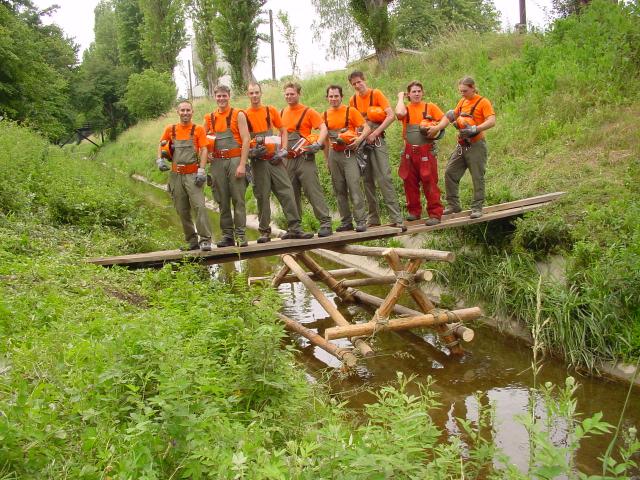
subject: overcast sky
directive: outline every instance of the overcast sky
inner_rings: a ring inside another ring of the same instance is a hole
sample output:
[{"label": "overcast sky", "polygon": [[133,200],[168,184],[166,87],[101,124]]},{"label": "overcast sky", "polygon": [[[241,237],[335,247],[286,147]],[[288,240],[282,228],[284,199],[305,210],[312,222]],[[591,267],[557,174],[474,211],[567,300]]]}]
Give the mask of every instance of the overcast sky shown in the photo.
[{"label": "overcast sky", "polygon": [[[288,11],[290,20],[296,29],[300,52],[298,62],[303,76],[344,67],[344,62],[325,59],[325,49],[323,45],[314,44],[311,31],[311,25],[315,13],[310,0],[268,0],[264,9],[272,9],[275,23],[277,11],[281,9]],[[38,7],[45,8],[55,3],[61,6],[50,19],[57,24],[80,45],[81,51],[88,47],[93,40],[94,9],[99,0],[33,0]],[[539,27],[548,25],[551,0],[526,0],[526,4],[528,21]],[[511,29],[519,20],[519,0],[493,0],[500,14],[503,29]],[[274,24],[274,35],[276,39],[276,76],[280,77],[291,73],[285,43]],[[253,72],[259,80],[271,77],[270,45],[262,43],[260,47],[258,63]],[[185,88],[178,72],[176,79],[183,94]],[[190,51],[183,51],[180,57],[186,60],[190,57]],[[269,33],[268,24],[262,27],[264,33]]]}]

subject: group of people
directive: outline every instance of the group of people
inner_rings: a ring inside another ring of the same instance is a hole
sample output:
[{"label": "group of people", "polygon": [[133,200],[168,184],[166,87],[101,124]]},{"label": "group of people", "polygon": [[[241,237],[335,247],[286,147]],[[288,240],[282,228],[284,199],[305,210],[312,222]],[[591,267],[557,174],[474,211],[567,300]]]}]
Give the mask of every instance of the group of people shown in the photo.
[{"label": "group of people", "polygon": [[[379,188],[393,226],[407,230],[392,180],[385,131],[396,118],[402,123],[404,145],[398,173],[404,184],[409,222],[422,219],[421,184],[426,198],[427,225],[439,225],[442,216],[462,211],[457,188],[467,168],[472,176],[474,194],[470,218],[482,217],[487,150],[483,132],[495,125],[495,114],[490,101],[477,93],[474,80],[468,76],[457,82],[461,98],[454,109],[445,113],[434,103],[423,101],[424,89],[420,82],[413,81],[399,94],[395,112],[381,90],[369,88],[363,72],[354,71],[347,78],[355,92],[346,106],[341,85],[329,85],[326,90],[328,109],[321,114],[300,102],[301,85],[288,82],[284,87],[285,108],[279,111],[271,105],[263,105],[260,83],[250,83],[247,92],[251,105],[244,110],[230,106],[230,88],[221,84],[213,90],[217,108],[205,116],[202,126],[192,123],[193,107],[189,101],[180,101],[177,111],[180,122],[166,127],[160,141],[157,164],[161,171],[170,171],[168,186],[181,221],[186,242],[185,250],[212,250],[212,237],[203,191],[208,179],[206,168],[210,164],[210,177],[214,198],[219,206],[222,237],[217,243],[218,247],[247,246],[246,230],[245,191],[248,185],[247,174],[249,169],[258,208],[260,243],[271,241],[271,219],[270,196],[272,191],[281,206],[287,221],[287,231],[283,239],[310,239],[315,233],[302,231],[301,223],[303,190],[320,225],[317,235],[324,238],[333,234],[331,217],[319,179],[315,156],[322,149],[329,170],[340,216],[339,232],[355,230],[361,232],[381,224],[377,192]],[[435,144],[450,123],[457,129],[457,145],[447,164],[445,178],[447,209],[443,207],[439,188]],[[192,209],[195,213],[195,226],[191,214]]]}]

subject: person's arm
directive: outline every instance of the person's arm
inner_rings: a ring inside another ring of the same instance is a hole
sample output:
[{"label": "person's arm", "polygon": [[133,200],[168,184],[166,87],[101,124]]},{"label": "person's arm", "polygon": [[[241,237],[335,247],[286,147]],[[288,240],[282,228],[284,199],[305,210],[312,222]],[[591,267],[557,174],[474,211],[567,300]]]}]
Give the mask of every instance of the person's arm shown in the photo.
[{"label": "person's arm", "polygon": [[204,146],[199,149],[200,163],[200,167],[201,169],[205,169],[207,164],[208,158],[208,151],[206,146]]},{"label": "person's arm", "polygon": [[242,142],[241,149],[240,162],[236,170],[236,174],[235,175],[237,178],[244,177],[246,172],[246,165],[248,157],[249,152],[250,136],[247,123],[245,114],[241,111],[242,112],[238,112],[237,119],[238,128],[239,132]]},{"label": "person's arm", "polygon": [[377,127],[371,131],[367,138],[367,143],[374,143],[375,141],[386,129],[395,119],[394,111],[389,106],[384,109],[386,116],[384,121]]},{"label": "person's arm", "polygon": [[321,145],[323,145],[328,135],[328,130],[326,124],[322,122],[319,128],[320,131],[318,141]]},{"label": "person's arm", "polygon": [[477,132],[482,132],[494,127],[496,123],[495,115],[491,115],[486,118],[484,122],[477,126]]},{"label": "person's arm", "polygon": [[[363,126],[363,129],[361,133],[351,144],[347,146],[347,149],[352,150],[356,150],[364,140],[371,136],[372,130],[370,126],[365,122]],[[375,136],[374,139],[375,141]]]},{"label": "person's arm", "polygon": [[279,131],[280,131],[281,145],[281,149],[286,149],[288,146],[288,131],[286,127],[282,126]]},{"label": "person's arm", "polygon": [[405,104],[404,101],[406,94],[405,92],[399,92],[398,95],[398,99],[397,104],[395,110],[396,115],[398,119],[402,119],[405,117],[407,113],[407,109]]}]

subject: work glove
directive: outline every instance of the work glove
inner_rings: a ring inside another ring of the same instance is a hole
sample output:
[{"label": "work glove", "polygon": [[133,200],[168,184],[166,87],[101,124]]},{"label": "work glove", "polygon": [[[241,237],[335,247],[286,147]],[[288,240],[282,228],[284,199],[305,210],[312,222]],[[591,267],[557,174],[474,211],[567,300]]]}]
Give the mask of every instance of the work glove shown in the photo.
[{"label": "work glove", "polygon": [[466,138],[474,137],[475,136],[479,133],[477,129],[477,126],[473,125],[474,126],[469,126],[459,130],[459,133],[461,137]]},{"label": "work glove", "polygon": [[265,156],[267,152],[267,150],[265,146],[264,145],[260,145],[253,148],[249,149],[249,158],[252,159],[259,159]]},{"label": "work glove", "polygon": [[206,172],[204,168],[199,168],[196,175],[195,180],[194,182],[197,187],[200,187],[204,185],[207,181],[207,177]]},{"label": "work glove", "polygon": [[321,150],[323,148],[321,144],[317,142],[315,142],[303,148],[303,150],[307,153],[314,154]]},{"label": "work glove", "polygon": [[274,154],[274,156],[268,161],[273,165],[278,165],[282,162],[284,158],[287,158],[288,154],[288,150],[286,149],[282,149],[278,151]]},{"label": "work glove", "polygon": [[156,164],[159,170],[162,171],[166,171],[170,170],[170,167],[167,161],[163,158],[159,158],[156,160]]},{"label": "work glove", "polygon": [[450,110],[445,113],[446,118],[448,119],[450,123],[454,123],[456,119],[454,110]]}]

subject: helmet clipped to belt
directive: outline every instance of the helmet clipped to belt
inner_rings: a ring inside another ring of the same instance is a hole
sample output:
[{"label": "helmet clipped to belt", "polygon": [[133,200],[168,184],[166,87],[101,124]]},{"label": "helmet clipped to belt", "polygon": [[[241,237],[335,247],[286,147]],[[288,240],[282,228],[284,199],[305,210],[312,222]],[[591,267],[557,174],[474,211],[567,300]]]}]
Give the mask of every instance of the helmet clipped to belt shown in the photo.
[{"label": "helmet clipped to belt", "polygon": [[358,137],[357,133],[350,129],[342,128],[336,139],[332,144],[332,148],[336,151],[344,151],[348,145],[352,144]]},{"label": "helmet clipped to belt", "polygon": [[172,161],[173,155],[173,149],[172,142],[166,140],[162,140],[160,143],[161,157],[169,161]]},{"label": "helmet clipped to belt", "polygon": [[383,123],[386,118],[386,113],[381,107],[377,106],[372,106],[367,109],[366,114],[367,119],[372,122],[377,123]]}]

